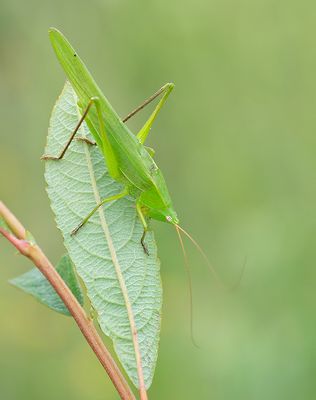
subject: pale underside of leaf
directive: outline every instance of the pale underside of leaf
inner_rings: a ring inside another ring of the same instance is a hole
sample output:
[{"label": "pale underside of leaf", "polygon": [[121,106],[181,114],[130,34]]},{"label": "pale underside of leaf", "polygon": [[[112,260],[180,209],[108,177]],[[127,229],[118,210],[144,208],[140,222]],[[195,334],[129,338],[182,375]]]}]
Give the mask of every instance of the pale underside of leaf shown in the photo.
[{"label": "pale underside of leaf", "polygon": [[[137,370],[135,356],[135,346],[131,332],[131,320],[128,310],[129,306],[136,326],[139,348],[146,387],[150,387],[157,358],[161,316],[162,291],[156,245],[152,231],[148,233],[146,240],[150,256],[145,254],[140,243],[143,228],[135,209],[135,200],[129,197],[114,201],[103,206],[74,237],[69,234],[95,206],[100,200],[118,193],[122,190],[122,186],[109,177],[104,160],[98,148],[82,141],[74,140],[61,161],[46,161],[45,179],[48,185],[47,189],[58,227],[63,235],[65,245],[80,277],[84,282],[92,306],[95,310],[102,331],[112,339],[116,353],[133,383],[138,386]],[[48,139],[45,154],[58,155],[79,120],[79,111],[76,97],[69,83],[66,83],[63,92],[58,100],[51,116]],[[91,138],[88,128],[85,124],[76,135]]]}]

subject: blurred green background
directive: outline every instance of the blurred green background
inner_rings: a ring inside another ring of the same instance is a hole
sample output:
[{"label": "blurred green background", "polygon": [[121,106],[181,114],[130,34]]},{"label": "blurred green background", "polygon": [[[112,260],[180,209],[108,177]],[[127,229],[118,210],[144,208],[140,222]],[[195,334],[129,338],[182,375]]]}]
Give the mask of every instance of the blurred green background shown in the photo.
[{"label": "blurred green background", "polygon": [[[1,177],[0,196],[32,232],[52,261],[56,262],[64,250],[46,195],[41,156],[45,144],[49,115],[65,79],[50,47],[47,32],[48,26],[56,26],[68,36],[119,113],[123,116],[167,81],[175,81],[176,88],[154,127],[149,142],[156,150],[156,159],[164,173],[182,223],[201,243],[228,285],[236,281],[246,257],[246,269],[236,291],[228,292],[218,290],[193,247],[188,243],[194,286],[194,322],[196,336],[201,348],[197,350],[190,341],[188,291],[179,245],[173,229],[164,224],[154,223],[162,265],[164,300],[161,346],[154,382],[149,392],[150,399],[212,399],[216,400],[285,399],[315,399],[316,345],[315,305],[316,301],[316,235],[316,189],[315,185],[316,105],[316,3],[308,0],[295,1],[250,0],[143,1],[112,0],[30,1],[2,0],[0,14],[0,104],[1,123],[0,172]],[[118,399],[114,389],[72,320],[53,313],[10,286],[6,280],[30,268],[30,262],[15,254],[12,247],[1,238],[0,265],[0,398],[5,400],[68,399],[85,400]],[[148,114],[148,109],[132,121],[129,125],[136,131]]]}]

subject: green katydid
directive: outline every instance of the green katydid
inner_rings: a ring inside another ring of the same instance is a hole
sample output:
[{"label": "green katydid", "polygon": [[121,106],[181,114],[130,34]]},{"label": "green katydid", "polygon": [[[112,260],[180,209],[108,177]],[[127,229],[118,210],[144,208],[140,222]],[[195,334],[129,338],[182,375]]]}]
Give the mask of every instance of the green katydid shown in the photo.
[{"label": "green katydid", "polygon": [[[148,254],[144,241],[148,226],[147,218],[149,218],[173,224],[176,228],[185,258],[186,258],[180,233],[181,230],[193,243],[199,250],[214,274],[214,271],[201,247],[184,229],[179,226],[179,221],[171,200],[163,174],[153,160],[153,150],[143,145],[146,139],[154,121],[173,88],[174,83],[167,83],[153,95],[123,119],[119,117],[99,88],[83,62],[65,37],[56,28],[50,28],[49,33],[50,39],[56,55],[78,97],[78,103],[82,116],[66,144],[58,156],[45,155],[41,158],[48,160],[61,160],[84,120],[86,122],[96,143],[104,156],[110,176],[115,180],[123,184],[124,188],[120,194],[103,199],[72,232],[73,235],[86,223],[99,207],[108,202],[130,195],[135,199],[137,212],[144,228],[141,241],[144,251]],[[140,131],[135,135],[130,131],[125,122],[157,97],[163,95],[156,107]]]}]

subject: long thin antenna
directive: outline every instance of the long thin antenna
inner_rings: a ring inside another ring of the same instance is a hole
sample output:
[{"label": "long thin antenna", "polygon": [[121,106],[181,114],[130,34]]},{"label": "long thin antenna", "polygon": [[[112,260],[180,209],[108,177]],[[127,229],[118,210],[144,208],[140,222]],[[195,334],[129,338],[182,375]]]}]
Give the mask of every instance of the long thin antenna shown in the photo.
[{"label": "long thin antenna", "polygon": [[180,232],[179,227],[180,226],[176,225],[175,226],[179,240],[181,246],[184,259],[185,267],[187,275],[188,281],[189,290],[190,304],[190,332],[191,340],[194,346],[198,348],[200,348],[199,347],[196,342],[194,337],[193,322],[193,296],[192,281],[190,268],[187,254],[186,253],[183,241]]},{"label": "long thin antenna", "polygon": [[185,234],[188,237],[198,250],[204,259],[208,268],[214,277],[216,281],[216,282],[220,287],[225,288],[225,286],[222,282],[221,278],[220,278],[212,264],[210,262],[207,256],[201,247],[192,236],[181,227],[179,225],[175,225],[177,229],[177,231],[179,230]]}]

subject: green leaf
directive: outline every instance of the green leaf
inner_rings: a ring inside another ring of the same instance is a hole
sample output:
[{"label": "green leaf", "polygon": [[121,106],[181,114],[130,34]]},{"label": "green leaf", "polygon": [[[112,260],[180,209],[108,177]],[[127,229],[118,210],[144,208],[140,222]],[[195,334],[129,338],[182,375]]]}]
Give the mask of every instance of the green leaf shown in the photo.
[{"label": "green leaf", "polygon": [[[48,186],[47,190],[56,219],[57,225],[63,235],[65,245],[78,273],[86,287],[88,296],[95,311],[102,331],[113,340],[114,348],[127,373],[137,387],[138,381],[134,346],[130,323],[132,316],[135,320],[145,382],[147,388],[151,384],[157,358],[161,316],[162,292],[157,251],[152,231],[147,234],[146,241],[150,256],[145,254],[140,243],[143,228],[135,210],[135,200],[129,197],[114,201],[105,205],[73,236],[69,234],[95,206],[102,199],[120,192],[123,187],[108,175],[104,160],[97,147],[82,141],[74,140],[61,161],[47,161],[45,176]],[[76,95],[68,82],[53,110],[45,154],[55,155],[59,154],[77,123],[79,118]],[[92,139],[87,127],[83,125],[77,135]],[[132,313],[127,312],[130,305]]]},{"label": "green leaf", "polygon": [[[36,267],[20,276],[11,280],[10,283],[18,288],[31,295],[44,304],[53,310],[65,315],[70,316],[69,311],[48,281]],[[68,255],[64,255],[57,265],[56,269],[60,275],[82,306],[83,304],[83,296],[71,261]]]}]

